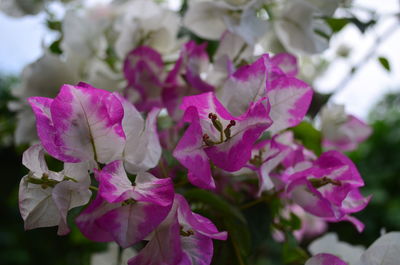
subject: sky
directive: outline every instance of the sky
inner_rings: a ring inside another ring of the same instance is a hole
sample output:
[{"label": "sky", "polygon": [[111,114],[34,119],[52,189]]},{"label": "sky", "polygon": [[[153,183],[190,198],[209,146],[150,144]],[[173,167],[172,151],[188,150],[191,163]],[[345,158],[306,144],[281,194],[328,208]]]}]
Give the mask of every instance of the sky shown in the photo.
[{"label": "sky", "polygon": [[[375,57],[367,62],[355,75],[347,85],[341,88],[332,98],[333,102],[345,105],[348,112],[366,120],[369,111],[378,100],[387,92],[400,90],[400,54],[399,50],[400,30],[396,30],[377,50],[377,56],[384,56],[390,60],[391,72],[384,70]],[[24,66],[41,56],[43,43],[48,43],[55,38],[54,33],[49,32],[45,25],[45,14],[20,18],[11,18],[0,12],[0,35],[2,39],[0,43],[0,72],[8,74],[17,74],[21,72]],[[398,0],[385,0],[384,2],[375,0],[355,0],[354,4],[361,7],[374,9],[380,14],[385,14],[388,18],[379,23],[375,30],[363,35],[353,26],[349,26],[331,40],[330,48],[322,55],[327,58],[333,58],[338,47],[344,44],[352,49],[351,57],[347,60],[339,59],[334,62],[325,74],[320,77],[315,84],[315,90],[323,92],[332,92],[348,72],[349,68],[349,60],[353,64],[359,61],[368,53],[376,38],[389,27],[395,23],[400,23],[391,15],[400,10],[400,4]],[[110,1],[108,0],[88,0],[90,4],[100,1]]]}]

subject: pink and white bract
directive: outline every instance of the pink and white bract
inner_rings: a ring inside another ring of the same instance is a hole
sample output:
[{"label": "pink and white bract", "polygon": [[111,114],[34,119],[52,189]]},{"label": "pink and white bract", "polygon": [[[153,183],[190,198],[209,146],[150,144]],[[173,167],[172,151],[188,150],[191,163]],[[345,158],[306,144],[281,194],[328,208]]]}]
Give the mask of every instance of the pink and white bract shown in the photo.
[{"label": "pink and white bract", "polygon": [[[360,189],[364,183],[354,164],[342,153],[332,150],[317,156],[306,143],[297,138],[295,127],[304,120],[312,100],[313,90],[308,84],[296,77],[299,72],[296,56],[286,53],[264,54],[255,59],[252,54],[259,36],[243,32],[255,22],[248,19],[256,10],[253,2],[247,6],[232,7],[230,3],[218,4],[218,10],[243,11],[240,23],[234,24],[230,13],[226,14],[231,32],[222,27],[221,44],[213,58],[205,43],[199,45],[192,40],[186,42],[171,62],[152,45],[141,45],[126,53],[124,47],[117,54],[127,54],[123,62],[123,72],[126,82],[121,88],[122,94],[96,88],[89,84],[63,85],[55,99],[38,96],[27,98],[36,116],[36,128],[41,144],[31,146],[24,154],[23,163],[30,171],[20,182],[20,211],[27,229],[57,225],[60,236],[68,233],[67,215],[70,209],[81,206],[82,210],[74,221],[84,237],[97,242],[115,242],[122,248],[135,248],[139,252],[128,260],[128,265],[208,265],[212,262],[214,249],[213,240],[227,240],[229,232],[234,230],[225,222],[225,218],[237,218],[245,230],[249,220],[243,210],[248,204],[277,200],[279,209],[272,211],[271,223],[277,225],[273,231],[276,239],[286,240],[289,232],[300,240],[303,236],[319,234],[325,230],[328,222],[351,221],[359,231],[363,231],[363,223],[351,215],[365,208],[371,198],[361,195]],[[350,150],[367,136],[358,134],[365,124],[350,116],[331,135],[325,134],[323,145],[330,144],[341,150]],[[320,254],[308,260],[306,265],[347,265],[339,259],[329,254]],[[49,169],[44,158],[46,152],[54,159],[64,162],[64,170],[58,173]],[[297,230],[278,223],[294,216],[304,224],[297,224]],[[220,204],[218,210],[206,199],[188,195],[197,192]],[[130,32],[126,31],[118,40],[119,46],[124,46]],[[197,6],[205,8],[214,5],[206,2]],[[231,239],[233,248],[237,239],[233,233]],[[145,6],[150,7],[146,1],[140,1]],[[189,13],[193,11],[194,5],[189,7]],[[236,255],[243,255],[236,249]]]}]

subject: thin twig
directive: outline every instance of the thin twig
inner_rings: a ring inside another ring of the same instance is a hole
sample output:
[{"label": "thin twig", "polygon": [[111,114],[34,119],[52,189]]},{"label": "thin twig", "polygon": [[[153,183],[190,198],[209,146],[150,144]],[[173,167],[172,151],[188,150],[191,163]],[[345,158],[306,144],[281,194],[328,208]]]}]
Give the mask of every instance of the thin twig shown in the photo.
[{"label": "thin twig", "polygon": [[349,83],[356,72],[366,65],[367,62],[375,56],[380,44],[387,40],[398,29],[399,25],[399,23],[395,23],[385,31],[384,31],[382,35],[377,37],[373,45],[372,46],[361,60],[356,63],[351,67],[349,72],[345,76],[339,83],[333,91],[337,93],[345,88],[348,83]]}]

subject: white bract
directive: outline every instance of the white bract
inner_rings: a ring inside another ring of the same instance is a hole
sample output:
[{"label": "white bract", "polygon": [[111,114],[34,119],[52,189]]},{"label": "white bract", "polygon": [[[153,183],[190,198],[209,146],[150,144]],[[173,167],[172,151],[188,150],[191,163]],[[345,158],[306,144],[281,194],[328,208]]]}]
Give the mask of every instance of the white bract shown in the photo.
[{"label": "white bract", "polygon": [[91,191],[89,190],[90,180],[88,173],[88,166],[86,163],[74,164],[65,164],[63,172],[55,172],[48,169],[44,156],[44,151],[41,145],[34,145],[24,152],[23,159],[23,164],[31,171],[21,179],[19,190],[19,206],[22,217],[24,220],[26,230],[42,227],[58,226],[58,235],[64,235],[70,232],[69,228],[67,224],[67,215],[69,210],[88,203],[91,196]]}]

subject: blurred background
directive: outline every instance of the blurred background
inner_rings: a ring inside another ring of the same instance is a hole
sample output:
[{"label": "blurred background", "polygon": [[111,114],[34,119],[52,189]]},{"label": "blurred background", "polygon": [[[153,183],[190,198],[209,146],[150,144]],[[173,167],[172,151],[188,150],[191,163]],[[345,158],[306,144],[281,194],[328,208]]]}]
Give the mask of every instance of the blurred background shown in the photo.
[{"label": "blurred background", "polygon": [[[368,207],[356,216],[366,224],[366,230],[359,235],[349,223],[331,224],[329,230],[337,232],[341,240],[356,244],[368,246],[384,231],[400,231],[400,58],[399,45],[400,41],[399,18],[400,3],[396,0],[357,0],[352,2],[354,14],[359,23],[350,23],[343,25],[339,33],[333,36],[330,43],[330,48],[321,55],[301,58],[304,67],[302,74],[321,95],[332,94],[329,100],[335,103],[344,104],[347,112],[353,114],[367,122],[373,129],[372,135],[354,151],[347,154],[356,164],[366,184],[362,192],[366,195],[373,194],[373,198]],[[43,47],[53,43],[58,37],[57,33],[49,27],[47,11],[21,16],[13,16],[0,12],[0,86],[0,159],[1,163],[0,206],[0,264],[8,265],[15,264],[58,264],[89,264],[92,253],[106,250],[106,244],[94,244],[86,239],[74,228],[69,236],[57,237],[56,228],[43,228],[25,232],[18,208],[18,187],[20,179],[28,172],[21,164],[21,155],[28,145],[15,145],[14,132],[16,125],[16,113],[10,110],[10,102],[15,99],[10,90],[20,84],[20,76],[25,66],[39,58],[43,53]],[[48,8],[56,18],[61,18],[65,11],[62,3],[54,2]],[[182,1],[163,1],[173,10],[181,9]],[[83,1],[83,5],[95,5],[106,0]],[[337,17],[346,16],[338,10]],[[74,219],[74,213],[68,217]]]}]

